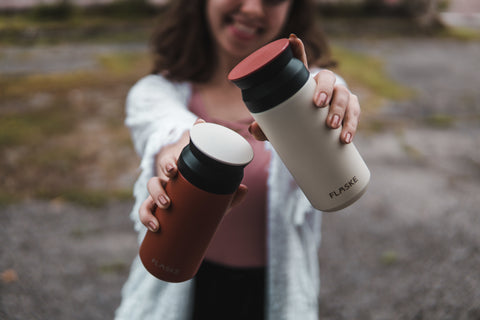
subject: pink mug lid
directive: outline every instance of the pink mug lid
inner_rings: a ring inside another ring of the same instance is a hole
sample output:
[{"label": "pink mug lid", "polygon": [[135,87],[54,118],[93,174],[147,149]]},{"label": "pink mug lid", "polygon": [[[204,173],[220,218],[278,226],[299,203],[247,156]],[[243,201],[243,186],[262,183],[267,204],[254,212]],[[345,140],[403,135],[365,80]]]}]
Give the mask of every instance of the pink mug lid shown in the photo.
[{"label": "pink mug lid", "polygon": [[272,42],[262,47],[248,56],[236,65],[228,75],[228,79],[242,90],[242,98],[251,113],[259,113],[270,109],[289,98],[299,90],[307,81],[309,77],[309,73],[304,64],[299,59],[295,58],[288,39],[284,38]]},{"label": "pink mug lid", "polygon": [[227,78],[231,81],[235,81],[248,76],[262,68],[276,58],[286,50],[289,46],[289,39],[283,38],[272,42],[262,47],[254,52],[243,60],[232,69]]}]

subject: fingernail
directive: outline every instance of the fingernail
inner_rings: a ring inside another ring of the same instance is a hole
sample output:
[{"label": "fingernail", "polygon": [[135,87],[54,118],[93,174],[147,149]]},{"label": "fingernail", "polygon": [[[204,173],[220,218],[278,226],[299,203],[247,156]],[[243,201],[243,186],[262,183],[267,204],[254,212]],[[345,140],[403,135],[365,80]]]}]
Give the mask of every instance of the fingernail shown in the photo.
[{"label": "fingernail", "polygon": [[338,115],[334,115],[331,122],[331,126],[334,128],[337,128],[339,125],[340,121],[340,117]]},{"label": "fingernail", "polygon": [[297,34],[291,33],[289,37],[291,39],[297,39],[299,38],[295,35]]},{"label": "fingernail", "polygon": [[326,93],[322,92],[321,91],[318,95],[317,102],[318,106],[322,107],[325,106],[327,98],[327,97]]},{"label": "fingernail", "polygon": [[153,232],[155,232],[157,229],[157,224],[156,226],[155,222],[151,221],[148,224],[148,229]]},{"label": "fingernail", "polygon": [[345,136],[345,142],[348,143],[346,144],[351,143],[352,139],[352,135],[349,131]]},{"label": "fingernail", "polygon": [[166,171],[170,173],[171,172],[174,170],[174,166],[171,164],[167,164],[166,167]]},{"label": "fingernail", "polygon": [[163,195],[160,195],[158,199],[160,203],[162,206],[166,206],[167,205],[169,200],[168,200],[167,196]]}]

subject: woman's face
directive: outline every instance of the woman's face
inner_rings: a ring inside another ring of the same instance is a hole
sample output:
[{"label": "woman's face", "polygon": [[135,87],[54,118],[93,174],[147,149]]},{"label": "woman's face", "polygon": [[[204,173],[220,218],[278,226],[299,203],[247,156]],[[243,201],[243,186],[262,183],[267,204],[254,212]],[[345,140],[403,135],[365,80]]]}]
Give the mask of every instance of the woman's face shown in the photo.
[{"label": "woman's face", "polygon": [[207,0],[207,18],[211,33],[217,46],[217,49],[220,56],[232,62],[237,62],[251,53],[263,45],[271,41],[278,36],[286,22],[291,4],[293,0]]}]

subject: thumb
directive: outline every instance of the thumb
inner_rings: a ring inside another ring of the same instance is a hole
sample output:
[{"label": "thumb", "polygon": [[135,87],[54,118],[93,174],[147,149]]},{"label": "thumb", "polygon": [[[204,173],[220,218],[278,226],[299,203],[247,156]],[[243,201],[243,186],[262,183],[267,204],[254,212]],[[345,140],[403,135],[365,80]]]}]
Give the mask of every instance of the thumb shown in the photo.
[{"label": "thumb", "polygon": [[298,59],[303,62],[307,69],[308,69],[308,63],[304,45],[302,41],[296,35],[292,33],[289,37],[290,46],[292,50],[294,57]]},{"label": "thumb", "polygon": [[233,207],[241,203],[245,198],[248,191],[248,187],[242,184],[241,184],[235,193],[231,204],[230,207]]}]

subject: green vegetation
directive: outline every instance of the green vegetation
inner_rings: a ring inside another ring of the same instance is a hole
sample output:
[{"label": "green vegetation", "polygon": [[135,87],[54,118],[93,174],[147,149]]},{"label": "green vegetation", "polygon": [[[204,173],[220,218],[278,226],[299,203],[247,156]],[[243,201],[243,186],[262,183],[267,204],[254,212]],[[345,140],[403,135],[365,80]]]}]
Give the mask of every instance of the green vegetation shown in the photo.
[{"label": "green vegetation", "polygon": [[128,264],[127,264],[122,261],[115,261],[101,265],[98,267],[98,271],[103,274],[108,274],[123,273],[127,272],[129,267]]},{"label": "green vegetation", "polygon": [[[0,181],[0,204],[28,197],[63,200],[90,206],[99,206],[111,199],[125,199],[131,197],[131,189],[138,161],[131,145],[128,131],[123,124],[124,115],[123,111],[124,99],[129,87],[140,77],[148,72],[150,61],[147,52],[103,54],[97,57],[99,70],[57,74],[31,75],[0,78],[1,101],[6,107],[0,110],[0,166],[6,173],[4,179]],[[355,92],[356,86],[363,92],[368,92],[366,101],[362,101],[366,111],[373,111],[386,99],[405,99],[411,96],[412,92],[389,79],[385,73],[381,62],[370,57],[351,52],[336,46],[334,52],[341,65],[340,71]],[[117,183],[121,174],[130,174],[131,184]]]},{"label": "green vegetation", "polygon": [[52,4],[40,4],[35,6],[27,13],[27,17],[32,20],[39,21],[64,21],[68,20],[74,16],[78,8],[73,5],[70,1],[62,1]]},{"label": "green vegetation", "polygon": [[454,39],[467,42],[472,41],[480,41],[480,31],[475,29],[464,28],[456,27],[455,28],[451,27],[452,28],[446,28],[440,32],[439,32],[438,36],[448,38]]},{"label": "green vegetation", "polygon": [[454,116],[445,114],[433,114],[425,119],[426,124],[433,127],[440,128],[448,128],[452,126],[456,120]]},{"label": "green vegetation", "polygon": [[376,109],[380,106],[387,100],[405,100],[413,97],[414,93],[412,89],[404,86],[391,79],[385,71],[383,61],[370,56],[348,50],[339,46],[334,46],[332,51],[334,56],[339,62],[340,66],[338,71],[345,79],[354,92],[365,92],[362,102],[363,110],[368,112]]},{"label": "green vegetation", "polygon": [[399,260],[398,253],[394,250],[385,250],[381,255],[380,260],[383,266],[392,266],[399,262]]},{"label": "green vegetation", "polygon": [[98,56],[99,70],[72,73],[7,77],[0,77],[1,98],[0,121],[0,166],[2,170],[2,178],[0,182],[0,204],[19,200],[27,197],[62,200],[90,206],[99,206],[111,199],[129,199],[138,161],[131,144],[129,134],[123,123],[124,117],[124,100],[129,87],[140,77],[148,72],[149,62],[147,53],[118,53]]},{"label": "green vegetation", "polygon": [[69,1],[64,1],[54,4],[40,4],[28,10],[16,12],[0,12],[0,44],[12,45],[53,44],[64,42],[126,42],[134,40],[148,40],[149,31],[154,24],[157,15],[161,12],[161,8],[155,7],[142,0],[123,0],[107,4],[84,7],[76,7]]},{"label": "green vegetation", "polygon": [[151,4],[145,0],[119,0],[103,4],[95,4],[83,7],[77,6],[71,1],[67,0],[51,3],[40,3],[26,10],[14,11],[9,10],[0,12],[0,15],[4,17],[22,17],[24,20],[34,22],[53,23],[60,22],[58,23],[69,22],[89,18],[99,18],[106,19],[110,21],[115,20],[130,20],[143,19],[154,16],[161,11],[160,7]]},{"label": "green vegetation", "polygon": [[[127,91],[136,80],[149,72],[150,58],[147,52],[103,54],[97,56],[98,70],[55,74],[43,74],[12,76],[0,75],[0,163],[3,172],[0,182],[0,204],[28,198],[38,198],[79,203],[83,205],[99,206],[112,199],[125,199],[131,197],[131,190],[139,160],[133,151],[128,131],[124,125],[124,102]],[[142,0],[125,0],[110,5],[85,8],[73,7],[68,1],[52,6],[41,6],[25,12],[0,12],[0,44],[32,45],[82,41],[89,42],[113,42],[136,41],[146,42],[157,13],[162,10],[151,7]],[[409,99],[415,94],[412,90],[392,80],[388,75],[381,60],[351,51],[339,46],[333,46],[334,57],[341,63],[338,72],[344,77],[352,90],[358,94],[364,114],[362,124],[373,130],[383,130],[383,121],[375,120],[368,121],[368,114],[373,113],[387,101]],[[437,116],[429,120],[432,125],[440,126],[449,125],[449,120]]]}]

